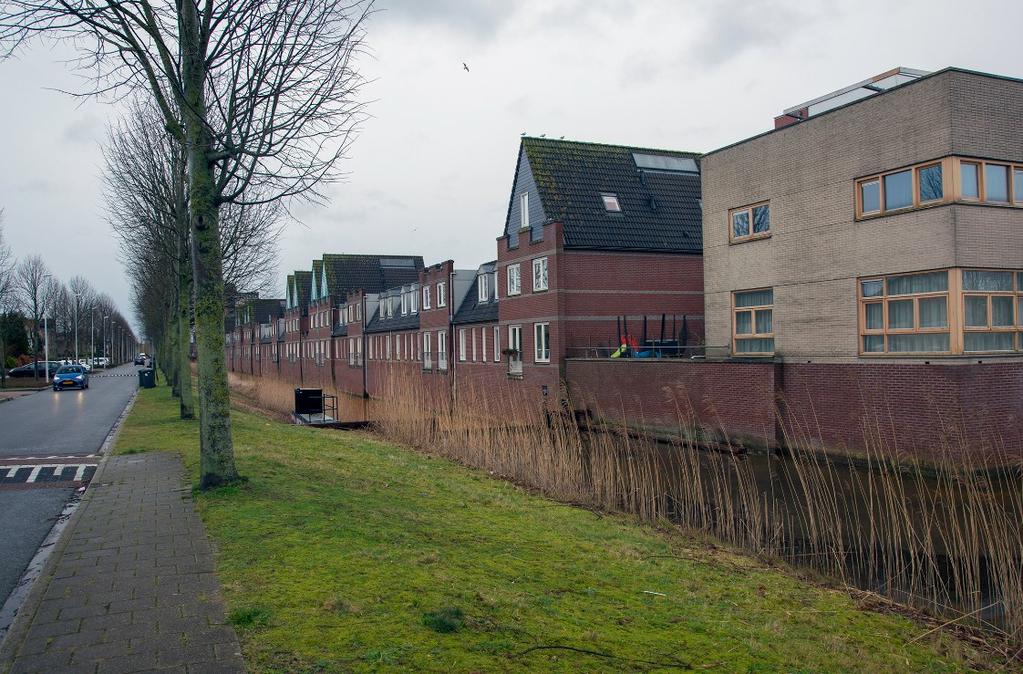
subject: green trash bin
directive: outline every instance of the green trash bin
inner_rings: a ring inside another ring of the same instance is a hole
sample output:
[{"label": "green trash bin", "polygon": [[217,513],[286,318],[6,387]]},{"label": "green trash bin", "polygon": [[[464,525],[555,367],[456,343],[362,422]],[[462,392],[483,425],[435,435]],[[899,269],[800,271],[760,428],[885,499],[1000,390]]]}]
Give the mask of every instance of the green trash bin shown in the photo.
[{"label": "green trash bin", "polygon": [[155,371],[151,368],[143,368],[138,371],[139,377],[139,388],[155,388]]}]

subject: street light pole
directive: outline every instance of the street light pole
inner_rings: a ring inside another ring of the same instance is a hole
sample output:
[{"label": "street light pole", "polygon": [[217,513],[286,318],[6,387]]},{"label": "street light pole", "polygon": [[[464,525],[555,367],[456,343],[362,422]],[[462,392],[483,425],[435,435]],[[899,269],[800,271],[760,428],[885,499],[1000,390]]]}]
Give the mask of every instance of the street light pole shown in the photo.
[{"label": "street light pole", "polygon": [[95,311],[94,307],[90,313],[90,339],[91,343],[90,346],[91,350],[90,361],[90,365],[95,365],[95,342],[94,321]]},{"label": "street light pole", "polygon": [[75,364],[77,364],[80,358],[79,351],[79,331],[78,308],[80,293],[74,293],[76,298],[74,308],[75,339]]},{"label": "street light pole", "polygon": [[48,340],[47,317],[45,312],[43,316],[44,330],[44,346],[45,368],[47,383],[50,379],[49,374],[49,355]]}]

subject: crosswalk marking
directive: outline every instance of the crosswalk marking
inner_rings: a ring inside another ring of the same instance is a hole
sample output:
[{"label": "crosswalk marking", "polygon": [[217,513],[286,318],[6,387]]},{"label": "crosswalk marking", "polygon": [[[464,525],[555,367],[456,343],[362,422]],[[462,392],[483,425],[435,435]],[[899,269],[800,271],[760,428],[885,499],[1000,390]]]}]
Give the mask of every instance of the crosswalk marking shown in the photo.
[{"label": "crosswalk marking", "polygon": [[[94,463],[46,463],[42,464],[25,464],[0,466],[0,484],[30,484],[40,482],[81,482],[91,478],[98,466]],[[73,473],[67,469],[74,469]],[[44,474],[43,471],[52,471]]]}]

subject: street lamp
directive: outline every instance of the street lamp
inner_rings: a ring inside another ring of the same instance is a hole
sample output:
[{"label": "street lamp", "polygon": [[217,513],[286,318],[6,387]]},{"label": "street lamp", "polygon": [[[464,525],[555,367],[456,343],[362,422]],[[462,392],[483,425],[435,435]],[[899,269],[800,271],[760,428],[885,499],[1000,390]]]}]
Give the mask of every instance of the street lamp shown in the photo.
[{"label": "street lamp", "polygon": [[83,293],[73,293],[76,298],[74,306],[75,341],[75,363],[78,364],[79,360],[79,329],[78,312],[79,298]]}]

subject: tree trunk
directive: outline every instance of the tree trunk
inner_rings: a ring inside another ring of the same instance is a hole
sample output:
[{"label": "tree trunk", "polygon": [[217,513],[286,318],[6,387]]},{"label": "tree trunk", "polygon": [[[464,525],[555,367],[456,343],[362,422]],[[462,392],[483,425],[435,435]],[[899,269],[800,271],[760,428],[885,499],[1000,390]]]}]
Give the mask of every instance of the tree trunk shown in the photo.
[{"label": "tree trunk", "polygon": [[188,193],[195,301],[195,325],[197,348],[200,409],[200,489],[207,489],[236,481],[239,477],[235,466],[230,415],[230,399],[225,361],[224,323],[225,299],[219,231],[218,210],[214,185],[213,167],[209,160],[211,141],[205,122],[206,113],[204,87],[206,82],[205,59],[197,6],[191,2],[179,3],[185,105],[180,106],[184,119],[189,188]]},{"label": "tree trunk", "polygon": [[177,376],[180,394],[180,419],[194,419],[193,397],[189,354],[190,338],[190,314],[191,292],[190,257],[186,235],[182,230],[179,236],[179,258],[177,267],[178,277],[177,312],[175,324],[172,328],[177,330],[177,352],[176,356]]}]

